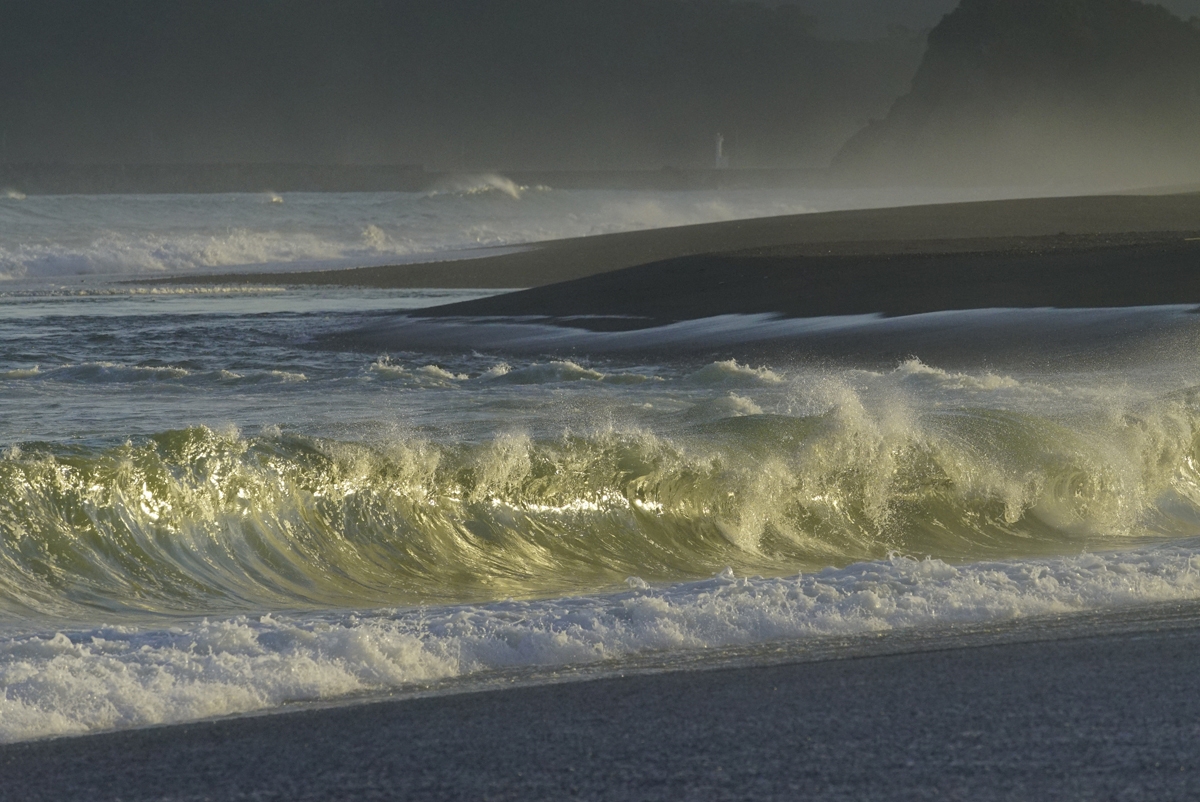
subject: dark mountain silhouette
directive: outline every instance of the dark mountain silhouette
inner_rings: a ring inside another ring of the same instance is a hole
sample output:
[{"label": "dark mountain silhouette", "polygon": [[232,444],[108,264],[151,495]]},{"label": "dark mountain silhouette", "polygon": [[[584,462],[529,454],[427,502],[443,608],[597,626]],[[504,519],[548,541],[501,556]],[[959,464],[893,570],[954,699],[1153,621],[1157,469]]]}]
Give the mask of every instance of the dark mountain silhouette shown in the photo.
[{"label": "dark mountain silhouette", "polygon": [[881,37],[896,26],[917,30],[927,30],[935,26],[940,19],[957,5],[957,0],[761,0],[771,5],[791,5],[816,19],[818,34],[832,38],[849,39],[869,39]]},{"label": "dark mountain silhouette", "polygon": [[1179,19],[1162,8],[1127,0],[965,0],[930,33],[927,51],[909,93],[896,102],[885,119],[869,126],[850,140],[836,159],[835,166],[848,172],[906,181],[997,183],[1090,182],[1096,184],[1180,183],[1200,177],[1200,25]]},{"label": "dark mountain silhouette", "polygon": [[[833,38],[862,39],[876,38],[883,35],[893,26],[901,26],[916,30],[926,30],[935,26],[944,15],[952,11],[958,4],[958,0],[760,0],[770,5],[793,5],[817,19],[819,34]],[[1154,0],[1155,4],[1163,6],[1184,19],[1200,15],[1200,0]]]}]

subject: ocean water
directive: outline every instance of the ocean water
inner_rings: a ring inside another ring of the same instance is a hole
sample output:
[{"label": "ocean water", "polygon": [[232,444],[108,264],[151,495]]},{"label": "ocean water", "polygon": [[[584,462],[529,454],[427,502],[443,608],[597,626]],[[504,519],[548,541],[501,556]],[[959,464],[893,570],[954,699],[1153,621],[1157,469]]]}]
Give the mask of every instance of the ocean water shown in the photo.
[{"label": "ocean water", "polygon": [[[167,723],[406,692],[618,672],[637,662],[697,661],[731,648],[755,651],[873,633],[999,627],[1024,619],[1200,599],[1200,322],[1190,309],[988,311],[907,318],[798,321],[736,316],[638,332],[594,333],[532,325],[415,320],[404,311],[481,292],[205,287],[158,289],[124,279],[190,271],[377,263],[415,254],[459,254],[474,243],[511,246],[550,236],[809,209],[851,200],[783,193],[565,193],[484,183],[422,196],[259,196],[0,199],[0,347],[0,741]],[[899,358],[820,358],[829,337],[912,344]],[[392,244],[363,246],[352,234],[373,226]]]}]

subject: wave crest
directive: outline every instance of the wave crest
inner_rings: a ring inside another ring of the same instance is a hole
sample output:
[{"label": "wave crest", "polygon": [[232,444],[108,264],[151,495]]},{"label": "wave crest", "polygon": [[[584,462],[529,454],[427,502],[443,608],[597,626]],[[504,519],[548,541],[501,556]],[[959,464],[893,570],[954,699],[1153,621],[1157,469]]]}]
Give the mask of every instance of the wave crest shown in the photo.
[{"label": "wave crest", "polygon": [[659,432],[606,430],[544,439],[517,432],[478,442],[441,443],[410,436],[374,445],[267,434],[253,438],[196,427],[106,449],[26,444],[0,459],[0,606],[19,616],[99,610],[181,612],[455,602],[586,592],[617,586],[632,574],[663,583],[708,576],[728,565],[741,572],[778,576],[902,553],[956,561],[1028,556],[1192,535],[1200,522],[1200,458],[1195,400],[1179,398],[1144,416],[1123,415],[1110,429],[1094,430],[1011,412],[965,408],[927,411],[914,420],[877,418],[851,402],[801,418],[740,409],[731,417],[680,418],[675,430]]},{"label": "wave crest", "polygon": [[434,189],[425,194],[431,199],[441,195],[451,195],[459,197],[504,195],[514,200],[520,200],[525,193],[531,191],[549,191],[550,187],[520,185],[505,176],[492,173],[474,175],[461,175],[445,179]]}]

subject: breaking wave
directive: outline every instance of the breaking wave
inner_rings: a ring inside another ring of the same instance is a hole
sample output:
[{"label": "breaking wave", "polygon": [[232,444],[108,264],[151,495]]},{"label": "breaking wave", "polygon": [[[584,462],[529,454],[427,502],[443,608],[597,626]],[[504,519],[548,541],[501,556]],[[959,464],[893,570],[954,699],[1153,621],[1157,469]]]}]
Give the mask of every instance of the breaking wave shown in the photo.
[{"label": "breaking wave", "polygon": [[798,192],[716,193],[662,193],[600,190],[558,191],[545,187],[520,185],[503,176],[483,175],[454,179],[428,193],[288,194],[286,201],[279,195],[173,196],[155,199],[149,196],[35,196],[18,203],[0,204],[0,225],[7,233],[0,245],[0,279],[55,279],[83,275],[146,275],[253,270],[299,270],[374,265],[463,257],[479,247],[517,246],[538,241],[640,229],[803,212],[811,208],[794,197]]},{"label": "breaking wave", "polygon": [[418,250],[410,244],[381,236],[375,231],[364,229],[359,236],[330,237],[315,233],[266,231],[242,228],[227,231],[141,234],[134,232],[113,231],[100,234],[90,241],[71,244],[26,242],[0,245],[0,278],[58,278],[81,275],[185,273],[240,267],[288,266],[316,268],[321,266],[371,264],[406,258]]},{"label": "breaking wave", "polygon": [[[1200,523],[1200,401],[1187,390],[1143,410],[1072,423],[999,409],[960,407],[869,414],[852,395],[814,415],[763,414],[753,400],[730,393],[683,411],[659,431],[606,429],[541,438],[518,432],[449,443],[410,434],[371,444],[267,433],[254,438],[197,426],[107,448],[33,443],[9,450],[0,462],[0,608],[19,618],[146,613],[176,614],[476,602],[595,592],[616,587],[632,574],[655,583],[699,580],[728,566],[741,573],[782,576],[901,554],[958,562],[1051,555],[1194,536]],[[422,381],[442,385],[466,378],[432,366],[417,370]],[[114,380],[155,380],[162,368]],[[91,381],[103,380],[104,366],[85,366]],[[565,363],[551,369],[560,375],[584,368]],[[408,370],[378,362],[375,371]]]},{"label": "breaking wave", "polygon": [[549,187],[539,185],[535,186],[520,185],[506,177],[491,173],[478,175],[461,175],[444,180],[434,189],[426,193],[426,197],[433,198],[443,195],[462,197],[479,196],[505,196],[514,200],[520,200],[525,193],[533,191],[540,192],[550,191]]}]

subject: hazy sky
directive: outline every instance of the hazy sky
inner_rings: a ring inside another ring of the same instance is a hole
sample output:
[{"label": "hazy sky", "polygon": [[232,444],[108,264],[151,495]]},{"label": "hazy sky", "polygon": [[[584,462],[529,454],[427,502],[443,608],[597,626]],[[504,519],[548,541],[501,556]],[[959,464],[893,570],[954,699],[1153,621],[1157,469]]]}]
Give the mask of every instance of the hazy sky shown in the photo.
[{"label": "hazy sky", "polygon": [[[773,0],[777,4],[789,4],[798,6],[821,21],[821,34],[840,37],[871,38],[885,34],[889,25],[897,24],[916,29],[932,27],[946,14],[958,5],[958,0]],[[1200,0],[1160,0],[1158,4],[1185,18],[1200,16]]]},{"label": "hazy sky", "polygon": [[745,2],[682,2],[671,0],[0,0],[0,163],[151,163],[293,162],[418,164],[434,169],[479,170],[698,167],[714,164],[715,135],[722,132],[729,163],[741,167],[823,167],[850,136],[886,111],[906,91],[925,48],[920,34],[846,43],[813,36],[811,16],[791,6],[764,7]]},{"label": "hazy sky", "polygon": [[[935,25],[959,0],[772,0],[774,9],[746,2],[642,0],[0,0],[0,163],[157,163],[279,162],[420,164],[433,169],[572,169],[694,167],[714,164],[715,135],[722,132],[726,157],[737,167],[818,167],[826,165],[852,135],[883,116],[907,90],[926,49],[922,31]],[[1200,15],[1200,0],[1166,0],[1177,14]],[[888,25],[903,25],[909,32],[887,35]],[[825,24],[814,36],[812,17]]]}]

